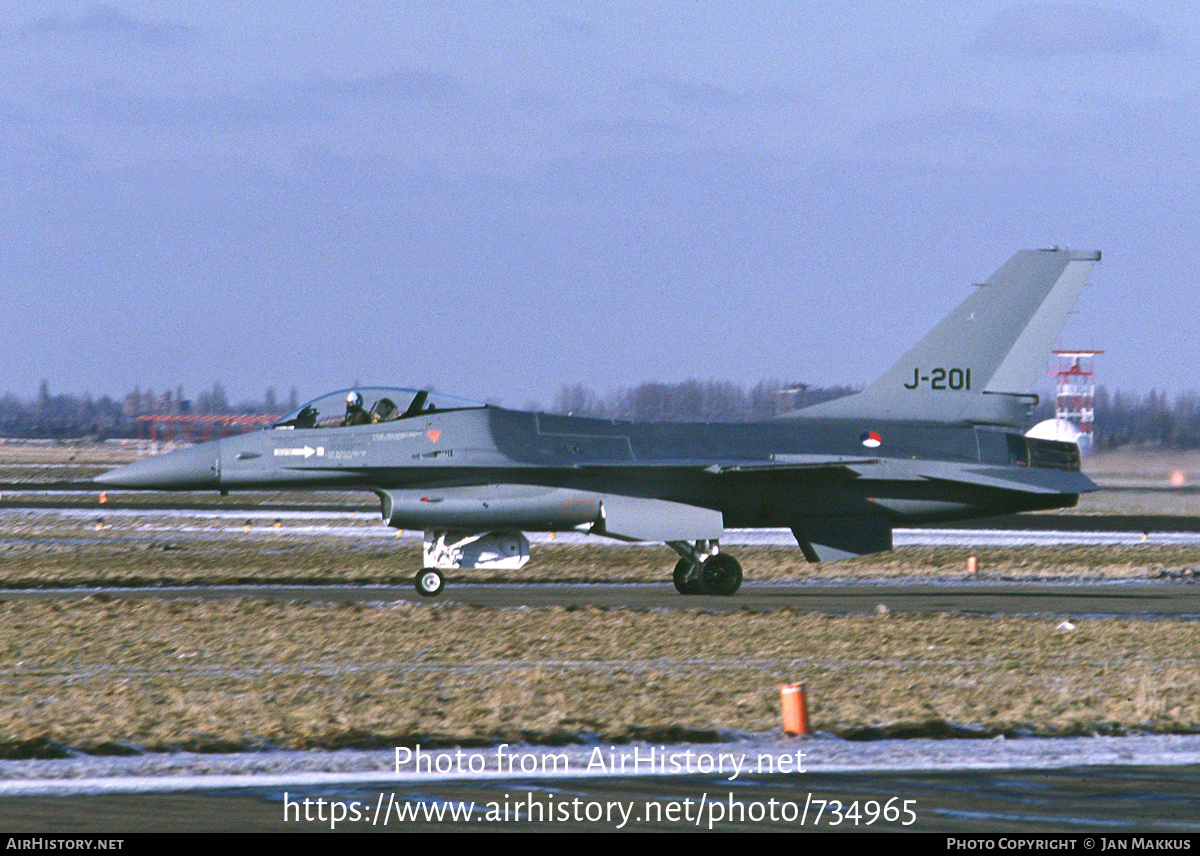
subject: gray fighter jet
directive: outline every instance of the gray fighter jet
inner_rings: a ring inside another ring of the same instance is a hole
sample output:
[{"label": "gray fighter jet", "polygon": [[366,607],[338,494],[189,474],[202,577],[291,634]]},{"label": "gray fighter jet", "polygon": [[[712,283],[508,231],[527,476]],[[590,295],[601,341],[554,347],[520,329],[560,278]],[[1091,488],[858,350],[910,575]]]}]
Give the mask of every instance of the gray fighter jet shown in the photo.
[{"label": "gray fighter jet", "polygon": [[756,423],[639,423],[510,410],[416,390],[360,388],[333,393],[300,407],[264,431],[217,440],[117,468],[94,479],[105,487],[169,490],[312,488],[369,489],[378,495],[387,525],[425,531],[423,570],[416,575],[415,586],[423,596],[441,593],[446,569],[482,567],[521,568],[530,558],[525,531],[578,531],[630,541],[664,541],[680,555],[672,579],[682,594],[733,595],[743,582],[742,567],[718,546],[725,528],[789,527],[808,561],[822,562],[891,549],[893,527],[1070,506],[1096,486],[1081,473],[1077,445],[1025,437],[1037,379],[1098,254],[1057,249],[1020,251],[871,386],[856,394]]}]

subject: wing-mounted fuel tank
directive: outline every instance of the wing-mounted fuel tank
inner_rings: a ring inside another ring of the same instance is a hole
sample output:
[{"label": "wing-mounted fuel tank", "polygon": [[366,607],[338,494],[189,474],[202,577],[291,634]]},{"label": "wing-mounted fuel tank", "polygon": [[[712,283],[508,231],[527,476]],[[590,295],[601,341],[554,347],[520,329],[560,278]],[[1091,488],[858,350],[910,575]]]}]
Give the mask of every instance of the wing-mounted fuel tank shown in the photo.
[{"label": "wing-mounted fuel tank", "polygon": [[724,529],[721,511],[659,499],[593,492],[569,488],[511,484],[496,484],[418,489],[377,489],[384,521],[394,528],[491,532],[511,529],[531,531],[583,531],[625,540],[674,540],[719,539]]},{"label": "wing-mounted fuel tank", "polygon": [[561,531],[590,528],[599,517],[599,497],[589,493],[567,489],[513,484],[417,489],[378,489],[383,519],[394,528],[437,530],[449,529],[479,532],[512,529],[539,531]]}]

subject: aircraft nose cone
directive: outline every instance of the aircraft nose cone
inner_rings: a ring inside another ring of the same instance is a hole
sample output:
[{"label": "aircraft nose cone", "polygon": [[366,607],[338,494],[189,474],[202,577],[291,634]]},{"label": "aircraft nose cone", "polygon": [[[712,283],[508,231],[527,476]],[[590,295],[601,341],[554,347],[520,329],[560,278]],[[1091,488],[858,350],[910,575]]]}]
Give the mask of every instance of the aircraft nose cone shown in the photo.
[{"label": "aircraft nose cone", "polygon": [[172,490],[216,489],[219,485],[218,480],[220,451],[219,442],[212,442],[150,458],[120,467],[97,476],[93,480],[96,484],[108,487]]}]

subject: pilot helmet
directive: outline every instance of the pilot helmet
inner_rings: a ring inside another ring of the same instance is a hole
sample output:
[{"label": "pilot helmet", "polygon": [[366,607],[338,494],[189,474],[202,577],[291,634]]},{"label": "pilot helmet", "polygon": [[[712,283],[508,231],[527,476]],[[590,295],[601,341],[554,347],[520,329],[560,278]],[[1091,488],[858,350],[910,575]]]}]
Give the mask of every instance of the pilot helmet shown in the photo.
[{"label": "pilot helmet", "polygon": [[347,409],[361,409],[363,405],[363,396],[357,391],[351,390],[346,397],[346,403]]}]

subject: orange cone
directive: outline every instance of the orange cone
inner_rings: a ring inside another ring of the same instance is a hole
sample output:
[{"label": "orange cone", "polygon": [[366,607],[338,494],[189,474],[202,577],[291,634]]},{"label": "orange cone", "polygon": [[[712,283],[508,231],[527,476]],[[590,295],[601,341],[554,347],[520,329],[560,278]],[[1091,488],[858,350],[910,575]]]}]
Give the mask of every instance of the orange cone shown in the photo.
[{"label": "orange cone", "polygon": [[780,686],[783,727],[785,733],[793,735],[809,735],[808,717],[804,683],[799,683]]}]

